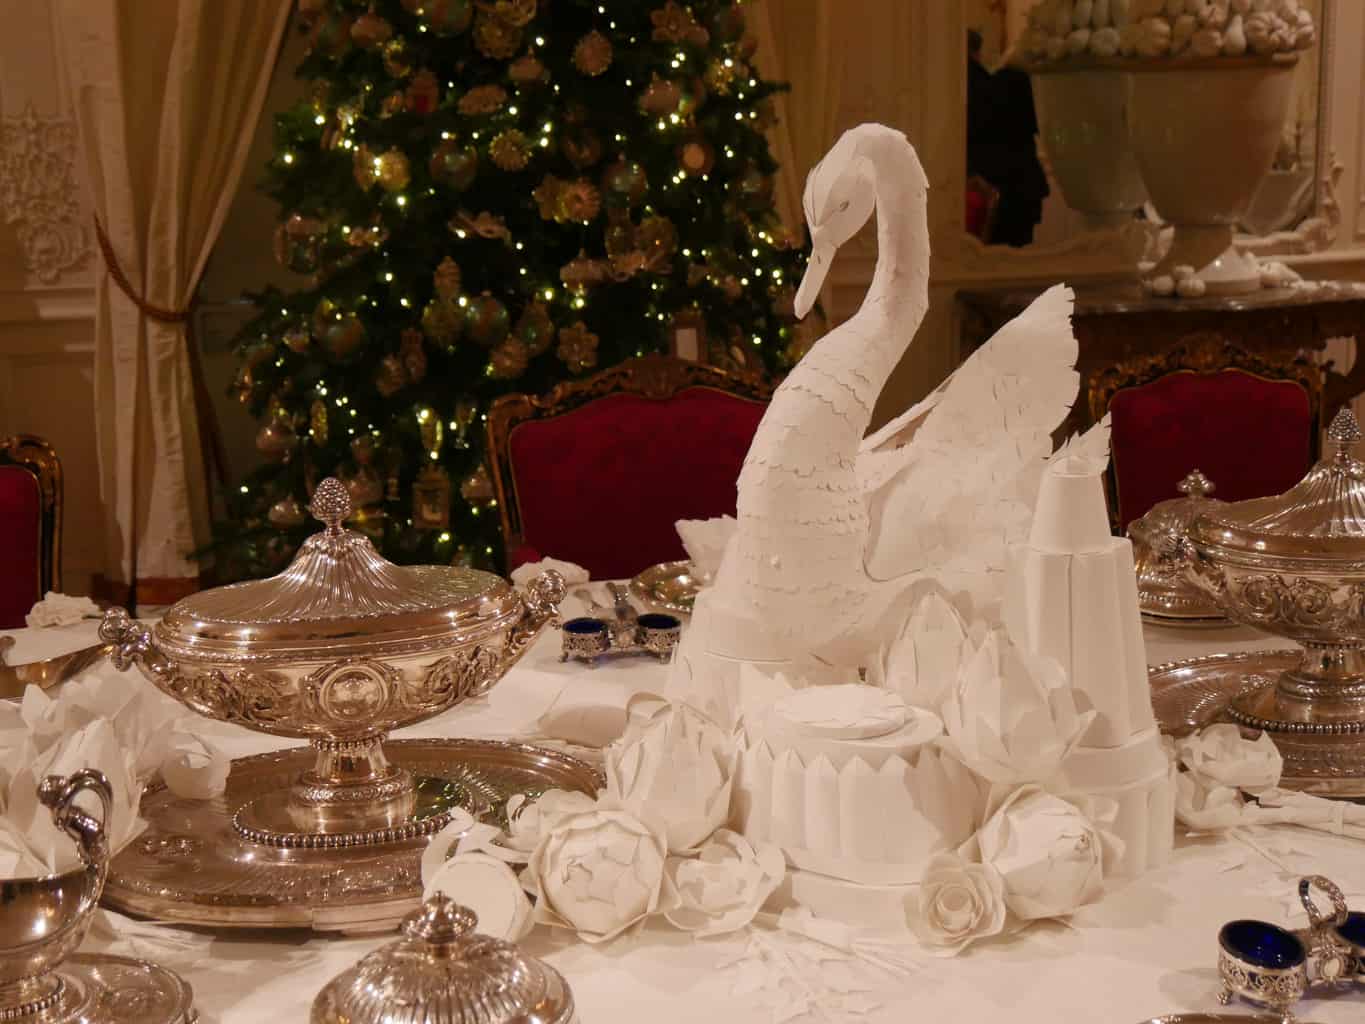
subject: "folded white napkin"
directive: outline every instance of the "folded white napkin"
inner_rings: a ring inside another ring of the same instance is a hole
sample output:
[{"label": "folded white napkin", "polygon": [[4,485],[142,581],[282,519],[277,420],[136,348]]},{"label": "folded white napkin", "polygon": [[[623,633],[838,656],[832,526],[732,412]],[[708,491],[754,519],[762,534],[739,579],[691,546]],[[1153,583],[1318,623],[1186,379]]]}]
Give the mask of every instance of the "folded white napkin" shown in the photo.
[{"label": "folded white napkin", "polygon": [[34,628],[71,625],[89,617],[99,617],[101,613],[100,609],[90,598],[67,595],[49,591],[42,600],[35,604],[26,616],[25,620],[28,627]]},{"label": "folded white napkin", "polygon": [[566,586],[580,585],[588,582],[590,577],[588,571],[575,563],[549,558],[532,563],[527,563],[512,571],[510,578],[516,586],[523,587],[538,575],[548,570],[556,570],[564,579]]},{"label": "folded white napkin", "polygon": [[733,516],[723,516],[700,520],[678,520],[675,527],[690,561],[699,576],[708,581],[713,579],[718,569],[726,546],[735,532],[737,523]]}]

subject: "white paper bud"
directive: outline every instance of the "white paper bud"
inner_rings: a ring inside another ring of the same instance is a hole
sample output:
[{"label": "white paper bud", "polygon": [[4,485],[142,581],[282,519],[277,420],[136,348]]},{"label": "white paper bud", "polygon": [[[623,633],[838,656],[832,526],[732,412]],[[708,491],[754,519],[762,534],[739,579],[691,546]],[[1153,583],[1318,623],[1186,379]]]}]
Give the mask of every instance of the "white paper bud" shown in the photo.
[{"label": "white paper bud", "polygon": [[1201,11],[1198,17],[1202,27],[1214,29],[1221,31],[1227,26],[1230,15],[1228,0],[1212,0]]},{"label": "white paper bud", "polygon": [[1047,59],[1054,61],[1059,60],[1065,56],[1067,51],[1066,46],[1066,41],[1064,37],[1050,36],[1047,41],[1045,52]]},{"label": "white paper bud", "polygon": [[1203,28],[1196,32],[1190,41],[1190,51],[1197,56],[1207,58],[1214,57],[1220,54],[1223,46],[1223,37],[1222,32],[1214,28]]},{"label": "white paper bud", "polygon": [[1076,55],[1086,51],[1091,37],[1091,30],[1087,28],[1082,28],[1072,31],[1068,36],[1066,42],[1067,52],[1072,55]]},{"label": "white paper bud", "polygon": [[1197,21],[1194,15],[1186,13],[1176,18],[1172,26],[1171,45],[1171,51],[1174,56],[1183,52],[1188,47],[1197,27]]},{"label": "white paper bud", "polygon": [[1169,53],[1171,44],[1171,26],[1168,22],[1159,18],[1149,18],[1140,23],[1137,41],[1137,54],[1144,58],[1153,59],[1165,56]]},{"label": "white paper bud", "polygon": [[1174,294],[1175,288],[1175,280],[1171,275],[1163,274],[1151,278],[1147,283],[1153,295],[1164,297],[1168,297]]},{"label": "white paper bud", "polygon": [[1267,54],[1275,51],[1277,45],[1275,39],[1275,23],[1272,15],[1264,11],[1256,11],[1246,17],[1244,23],[1247,43],[1252,52],[1259,54]]},{"label": "white paper bud", "polygon": [[1247,51],[1247,40],[1244,27],[1243,17],[1240,13],[1233,16],[1230,20],[1223,36],[1223,54],[1230,56],[1241,56]]},{"label": "white paper bud", "polygon": [[1112,57],[1119,53],[1120,45],[1120,34],[1118,29],[1110,26],[1097,29],[1093,32],[1090,41],[1090,52],[1099,57]]},{"label": "white paper bud", "polygon": [[1234,724],[1216,724],[1176,741],[1176,753],[1180,760],[1201,785],[1207,788],[1226,786],[1256,795],[1279,785],[1283,769],[1283,758],[1269,735],[1263,732],[1254,740],[1246,739]]},{"label": "white paper bud", "polygon": [[1205,296],[1207,289],[1206,281],[1198,277],[1191,276],[1177,281],[1175,288],[1176,294],[1183,298],[1199,298]]}]

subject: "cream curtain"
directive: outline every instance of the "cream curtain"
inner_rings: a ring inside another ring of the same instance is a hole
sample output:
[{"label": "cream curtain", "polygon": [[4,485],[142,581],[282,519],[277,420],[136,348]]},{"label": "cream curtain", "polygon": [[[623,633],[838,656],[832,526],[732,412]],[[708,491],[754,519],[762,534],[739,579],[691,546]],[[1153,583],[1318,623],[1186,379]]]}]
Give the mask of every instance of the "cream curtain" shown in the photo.
[{"label": "cream curtain", "polygon": [[191,353],[186,338],[187,310],[239,181],[291,9],[289,0],[54,0],[57,46],[74,108],[82,159],[97,221],[107,238],[106,263],[98,277],[96,303],[95,403],[101,491],[107,514],[106,579],[121,594],[127,585],[140,603],[164,604],[193,588],[198,566],[188,555],[208,538],[209,505]]},{"label": "cream curtain", "polygon": [[755,60],[765,78],[789,82],[792,90],[777,97],[778,124],[770,131],[770,142],[781,167],[777,179],[777,200],[780,214],[788,228],[800,232],[804,224],[802,197],[807,174],[835,141],[849,37],[847,26],[850,14],[846,0],[759,0],[751,7],[750,23],[759,44]]}]

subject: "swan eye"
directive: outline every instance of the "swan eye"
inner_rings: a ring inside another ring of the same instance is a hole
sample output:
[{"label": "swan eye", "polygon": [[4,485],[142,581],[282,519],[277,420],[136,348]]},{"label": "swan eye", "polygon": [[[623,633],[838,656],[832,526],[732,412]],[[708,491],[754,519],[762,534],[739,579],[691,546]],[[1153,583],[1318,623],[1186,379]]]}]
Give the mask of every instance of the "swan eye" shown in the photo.
[{"label": "swan eye", "polygon": [[850,204],[850,200],[844,200],[839,207],[839,212],[844,212],[849,208]]}]

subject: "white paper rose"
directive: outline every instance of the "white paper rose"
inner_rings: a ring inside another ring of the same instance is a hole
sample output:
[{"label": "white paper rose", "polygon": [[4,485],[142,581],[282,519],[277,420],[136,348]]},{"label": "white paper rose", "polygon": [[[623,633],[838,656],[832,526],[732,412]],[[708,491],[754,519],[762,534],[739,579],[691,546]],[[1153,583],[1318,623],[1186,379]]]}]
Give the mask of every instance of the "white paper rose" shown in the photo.
[{"label": "white paper rose", "polygon": [[951,956],[959,953],[974,941],[998,934],[1004,929],[1007,913],[1003,881],[993,866],[968,862],[954,854],[946,853],[935,856],[928,864],[921,882],[917,902],[909,923],[918,937],[935,955]]},{"label": "white paper rose", "polygon": [[784,878],[786,870],[785,859],[780,849],[772,844],[751,845],[747,839],[732,831],[721,829],[703,846],[695,859],[669,858],[667,870],[678,896],[678,905],[665,913],[666,920],[678,928],[704,937],[734,931],[750,923],[763,904]]},{"label": "white paper rose", "polygon": [[1121,842],[1100,828],[1074,804],[1028,785],[1013,793],[981,828],[977,837],[982,862],[995,868],[1002,880],[1007,908],[1022,920],[1063,917],[1102,896],[1106,866],[1117,862],[1123,851]]},{"label": "white paper rose", "polygon": [[458,853],[442,863],[428,879],[424,874],[423,898],[430,898],[435,892],[442,892],[453,901],[474,911],[478,919],[477,929],[479,933],[514,942],[524,937],[532,927],[532,906],[514,872],[505,862],[484,852]]},{"label": "white paper rose", "polygon": [[664,871],[668,847],[661,830],[654,829],[626,811],[601,807],[561,819],[543,837],[532,854],[521,882],[536,899],[533,921],[575,930],[582,940],[592,943],[610,940],[656,912],[672,909],[677,897]]},{"label": "white paper rose", "polygon": [[1079,712],[1063,669],[1051,659],[1031,655],[1012,643],[1002,629],[990,632],[968,659],[942,709],[947,735],[946,743],[969,768],[996,784],[1042,783],[1051,778],[1078,743],[1095,715],[1095,711]]},{"label": "white paper rose", "polygon": [[629,703],[630,720],[620,741],[606,751],[607,796],[666,836],[669,850],[673,854],[691,853],[729,820],[732,782],[738,758],[737,746],[729,735],[690,705],[660,702],[655,698],[636,698]]},{"label": "white paper rose", "polygon": [[596,799],[580,792],[551,789],[532,801],[521,794],[514,795],[509,801],[507,807],[508,828],[505,845],[528,855],[538,844],[543,835],[562,819],[571,815],[593,810],[596,806]]},{"label": "white paper rose", "polygon": [[1176,741],[1176,753],[1180,761],[1197,779],[1203,788],[1226,786],[1254,794],[1278,786],[1283,768],[1282,756],[1268,734],[1261,732],[1255,740],[1246,739],[1235,724],[1216,724]]},{"label": "white paper rose", "polygon": [[42,600],[35,604],[25,617],[26,625],[31,628],[51,627],[72,625],[86,618],[98,618],[101,613],[99,608],[89,597],[77,597],[49,591]]}]

